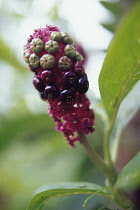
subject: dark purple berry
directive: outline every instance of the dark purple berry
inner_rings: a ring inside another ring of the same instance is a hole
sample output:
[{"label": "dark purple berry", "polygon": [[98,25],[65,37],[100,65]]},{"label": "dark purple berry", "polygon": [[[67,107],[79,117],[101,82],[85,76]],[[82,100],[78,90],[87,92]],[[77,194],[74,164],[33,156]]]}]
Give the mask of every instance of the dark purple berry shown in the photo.
[{"label": "dark purple berry", "polygon": [[60,100],[64,102],[72,102],[74,100],[75,96],[75,94],[73,90],[63,90],[60,94]]},{"label": "dark purple berry", "polygon": [[39,91],[44,91],[45,87],[45,86],[42,80],[38,77],[34,77],[33,80],[33,84],[35,88]]},{"label": "dark purple berry", "polygon": [[52,84],[56,81],[54,72],[50,70],[46,70],[42,72],[41,77],[41,78],[45,84],[51,85]]},{"label": "dark purple berry", "polygon": [[80,71],[85,71],[84,67],[83,66],[82,62],[77,61],[76,63],[75,61],[74,70],[75,72]]},{"label": "dark purple berry", "polygon": [[34,68],[30,65],[28,65],[29,70],[35,73],[36,73],[37,68]]},{"label": "dark purple berry", "polygon": [[70,72],[66,72],[63,77],[63,83],[65,86],[66,87],[74,87],[76,83],[76,77],[74,73],[69,71]]},{"label": "dark purple berry", "polygon": [[52,99],[57,97],[58,95],[58,91],[56,87],[54,86],[46,86],[44,93],[45,94],[45,98],[48,99]]},{"label": "dark purple berry", "polygon": [[44,91],[40,92],[39,93],[42,100],[46,100],[45,99]]},{"label": "dark purple berry", "polygon": [[83,77],[87,78],[87,74],[83,71],[76,71],[75,73],[78,79],[82,78]]},{"label": "dark purple berry", "polygon": [[81,93],[86,93],[89,87],[89,83],[87,79],[88,78],[82,77],[84,78],[79,79],[78,85],[77,89],[78,87],[78,92]]},{"label": "dark purple berry", "polygon": [[83,77],[87,77],[86,72],[85,74],[85,70],[82,63],[78,61],[77,61],[74,66],[74,72],[78,78],[79,79]]}]

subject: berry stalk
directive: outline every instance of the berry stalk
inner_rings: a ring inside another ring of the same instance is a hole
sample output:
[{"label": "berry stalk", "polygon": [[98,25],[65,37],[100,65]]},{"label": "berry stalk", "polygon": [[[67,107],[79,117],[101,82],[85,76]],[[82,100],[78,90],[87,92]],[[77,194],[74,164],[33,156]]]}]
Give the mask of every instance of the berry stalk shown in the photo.
[{"label": "berry stalk", "polygon": [[114,185],[116,181],[117,177],[117,175],[114,169],[114,168],[109,167],[105,162],[96,152],[91,146],[89,142],[87,140],[84,134],[80,132],[79,133],[81,140],[81,142],[85,149],[88,155],[97,168],[107,177],[110,182],[110,183]]}]

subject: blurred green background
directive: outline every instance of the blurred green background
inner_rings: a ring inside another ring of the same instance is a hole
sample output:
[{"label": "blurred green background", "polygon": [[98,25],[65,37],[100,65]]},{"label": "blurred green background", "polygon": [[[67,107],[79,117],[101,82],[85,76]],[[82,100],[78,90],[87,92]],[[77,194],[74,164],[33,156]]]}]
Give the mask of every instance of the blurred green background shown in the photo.
[{"label": "blurred green background", "polygon": [[[5,0],[0,0],[0,73],[1,77],[0,88],[0,210],[21,210],[26,209],[27,204],[38,188],[49,183],[69,181],[88,181],[103,185],[104,181],[104,177],[93,167],[84,150],[78,142],[76,149],[70,148],[60,132],[55,131],[55,126],[53,120],[47,115],[47,104],[41,100],[36,90],[33,88],[32,81],[33,74],[27,69],[27,65],[23,62],[22,53],[23,46],[26,42],[26,38],[32,33],[34,28],[43,27],[47,24],[52,24],[60,26],[61,30],[69,32],[75,40],[84,50],[86,54],[86,63],[85,63],[90,80],[90,87],[97,97],[99,97],[98,82],[98,77],[101,65],[105,55],[105,51],[113,34],[102,27],[99,23],[106,19],[113,21],[115,16],[108,13],[98,1],[79,1],[77,0],[73,2],[69,0],[15,0],[11,1]],[[78,195],[49,200],[44,209],[55,210],[72,210],[82,209],[82,205],[86,196],[78,196]],[[96,132],[88,137],[95,149],[102,155],[103,122],[97,116],[96,121]],[[107,204],[108,202],[95,195],[88,203],[84,209],[89,210],[96,209]]]}]

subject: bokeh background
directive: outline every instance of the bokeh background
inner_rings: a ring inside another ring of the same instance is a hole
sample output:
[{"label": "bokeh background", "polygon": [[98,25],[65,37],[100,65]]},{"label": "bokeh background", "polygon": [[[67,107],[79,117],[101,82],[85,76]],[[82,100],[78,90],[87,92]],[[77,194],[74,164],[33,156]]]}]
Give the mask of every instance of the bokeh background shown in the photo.
[{"label": "bokeh background", "polygon": [[[114,26],[113,24],[116,20],[114,14],[105,9],[99,1],[93,0],[12,0],[0,0],[0,96],[0,210],[24,210],[31,197],[43,186],[50,183],[69,181],[87,181],[102,185],[104,182],[104,177],[93,167],[84,150],[78,142],[76,149],[70,148],[60,132],[55,131],[55,126],[53,120],[47,115],[47,104],[41,100],[36,90],[33,88],[32,81],[33,74],[27,68],[22,56],[23,52],[23,46],[30,34],[32,34],[34,29],[40,27],[45,27],[46,24],[58,25],[62,31],[66,31],[72,36],[76,43],[83,52],[85,56],[85,65],[86,71],[89,77],[90,89],[95,98],[95,104],[100,101],[100,96],[98,86],[98,78],[101,68],[108,46],[113,35]],[[72,210],[80,210],[84,201],[87,196],[80,196],[72,196],[52,199],[46,204],[45,209],[54,210]],[[95,124],[96,132],[88,137],[95,149],[102,155],[103,123],[98,117]],[[84,210],[92,210],[104,206],[109,205],[113,207],[114,205],[95,195],[88,203]],[[127,3],[121,5],[125,12],[131,1],[125,1]],[[102,26],[110,27],[111,32]],[[116,14],[120,14],[118,9]]]}]

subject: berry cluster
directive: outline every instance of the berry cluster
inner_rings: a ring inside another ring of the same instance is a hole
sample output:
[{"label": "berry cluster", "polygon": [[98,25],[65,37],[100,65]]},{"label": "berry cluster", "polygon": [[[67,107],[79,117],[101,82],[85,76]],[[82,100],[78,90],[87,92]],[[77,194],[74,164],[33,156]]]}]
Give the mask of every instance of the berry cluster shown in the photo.
[{"label": "berry cluster", "polygon": [[40,95],[43,100],[47,100],[49,105],[49,113],[54,119],[57,125],[56,129],[64,133],[64,135],[67,139],[69,144],[74,147],[74,142],[80,139],[78,132],[83,132],[87,134],[94,131],[93,125],[94,123],[94,116],[92,110],[89,109],[90,102],[85,95],[89,87],[89,83],[83,65],[83,58],[81,54],[77,52],[75,47],[74,47],[72,38],[66,33],[60,31],[57,27],[53,26],[46,26],[46,28],[38,29],[31,35],[26,44],[24,50],[24,59],[28,64],[29,69],[34,72],[33,84],[35,88],[39,91]]}]

